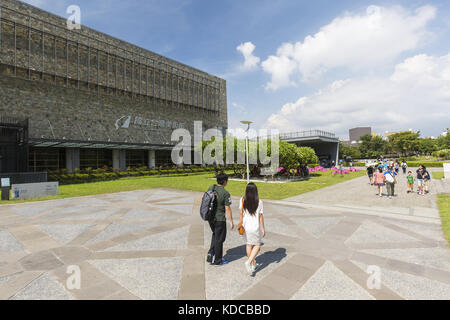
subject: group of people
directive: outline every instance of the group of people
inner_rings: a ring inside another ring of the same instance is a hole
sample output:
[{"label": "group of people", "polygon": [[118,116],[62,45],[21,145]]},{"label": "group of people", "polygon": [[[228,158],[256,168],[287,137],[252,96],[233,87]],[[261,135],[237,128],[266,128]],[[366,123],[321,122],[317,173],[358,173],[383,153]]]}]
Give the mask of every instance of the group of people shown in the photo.
[{"label": "group of people", "polygon": [[[260,266],[256,263],[255,259],[261,248],[261,240],[265,235],[265,230],[263,214],[263,201],[259,199],[257,186],[253,183],[249,183],[246,188],[245,195],[241,197],[239,205],[240,213],[240,221],[237,229],[243,228],[245,236],[247,259],[244,266],[248,274],[252,275]],[[227,231],[226,220],[227,215],[230,225],[230,230],[234,229],[231,206],[232,203],[230,194],[225,188],[228,182],[228,176],[225,174],[217,174],[217,185],[210,186],[209,191],[216,191],[216,209],[215,214],[209,223],[212,233],[211,244],[207,256],[206,261],[215,265],[224,265],[229,262],[223,257],[223,244],[226,238]]]},{"label": "group of people", "polygon": [[404,175],[407,174],[406,178],[407,180],[407,193],[414,193],[414,184],[416,180],[418,185],[417,192],[420,196],[429,193],[429,181],[431,180],[431,176],[424,165],[421,165],[416,171],[416,176],[413,175],[412,171],[407,171],[408,166],[405,160],[400,163],[397,159],[395,162],[392,160],[385,160],[379,162],[372,166],[368,166],[366,170],[369,178],[369,183],[376,186],[378,189],[378,194],[381,198],[383,195],[383,187],[386,187],[388,198],[393,198],[395,191],[395,185],[397,182],[397,177],[401,168]]}]

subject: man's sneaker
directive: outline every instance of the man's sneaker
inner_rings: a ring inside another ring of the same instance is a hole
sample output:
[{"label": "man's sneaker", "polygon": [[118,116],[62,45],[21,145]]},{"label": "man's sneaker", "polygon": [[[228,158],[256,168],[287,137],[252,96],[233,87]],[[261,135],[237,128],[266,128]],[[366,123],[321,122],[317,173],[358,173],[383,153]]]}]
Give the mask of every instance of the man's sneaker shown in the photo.
[{"label": "man's sneaker", "polygon": [[220,262],[214,264],[219,265],[223,265],[228,264],[229,261],[225,259],[222,258]]},{"label": "man's sneaker", "polygon": [[212,263],[213,259],[213,255],[210,253],[208,253],[206,261],[209,263]]},{"label": "man's sneaker", "polygon": [[254,270],[249,261],[246,261],[245,263],[245,267],[249,275],[252,275]]}]

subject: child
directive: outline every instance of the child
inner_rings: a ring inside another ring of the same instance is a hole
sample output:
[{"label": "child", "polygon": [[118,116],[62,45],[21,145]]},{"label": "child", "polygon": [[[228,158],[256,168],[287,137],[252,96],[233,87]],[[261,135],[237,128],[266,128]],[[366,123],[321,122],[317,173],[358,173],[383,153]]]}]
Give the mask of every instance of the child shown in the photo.
[{"label": "child", "polygon": [[258,191],[256,185],[253,183],[249,183],[246,188],[245,196],[240,199],[240,224],[245,228],[246,244],[246,250],[248,259],[245,263],[246,270],[251,275],[256,271],[257,267],[255,260],[261,246],[261,237],[265,237],[265,232],[263,214],[263,204],[258,195]]},{"label": "child", "polygon": [[414,192],[413,190],[414,182],[414,176],[413,176],[411,171],[408,171],[407,180],[407,193]]}]

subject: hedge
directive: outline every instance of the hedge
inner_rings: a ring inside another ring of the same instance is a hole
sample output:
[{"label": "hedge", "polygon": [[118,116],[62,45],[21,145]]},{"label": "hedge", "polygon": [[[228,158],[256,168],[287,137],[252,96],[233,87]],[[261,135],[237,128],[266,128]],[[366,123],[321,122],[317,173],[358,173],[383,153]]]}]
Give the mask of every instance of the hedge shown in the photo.
[{"label": "hedge", "polygon": [[79,171],[74,173],[68,173],[64,170],[56,172],[48,172],[49,181],[57,181],[61,184],[74,184],[91,182],[108,181],[114,180],[127,177],[137,177],[160,176],[181,176],[201,174],[207,172],[215,172],[225,170],[227,170],[227,167],[193,167],[189,168],[177,168],[153,170],[139,168],[135,169],[128,168],[126,171],[109,171],[102,169],[91,169],[89,168],[83,171]]},{"label": "hedge", "polygon": [[353,166],[356,167],[364,167],[365,165],[365,163],[363,162],[357,162],[353,163]]},{"label": "hedge", "polygon": [[[427,167],[443,167],[443,163],[445,162],[433,161],[407,161],[407,165],[410,167],[419,167],[420,165],[424,165]],[[362,162],[356,162],[352,164],[355,167],[364,167],[366,163]]]},{"label": "hedge", "polygon": [[426,167],[443,167],[443,163],[445,162],[433,161],[428,161],[430,162],[424,161],[407,161],[407,165],[410,167],[420,167],[418,166],[423,165]]}]

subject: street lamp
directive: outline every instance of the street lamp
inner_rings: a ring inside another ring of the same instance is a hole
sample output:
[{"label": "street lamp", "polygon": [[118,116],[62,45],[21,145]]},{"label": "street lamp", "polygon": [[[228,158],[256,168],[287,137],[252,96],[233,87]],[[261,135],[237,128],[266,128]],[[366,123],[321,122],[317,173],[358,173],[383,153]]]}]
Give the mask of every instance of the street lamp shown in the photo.
[{"label": "street lamp", "polygon": [[246,121],[242,120],[244,121],[239,121],[243,124],[245,124],[247,125],[246,136],[246,158],[247,176],[247,184],[250,182],[249,177],[249,141],[249,137],[248,133],[250,128],[250,123],[251,125],[252,121]]}]

